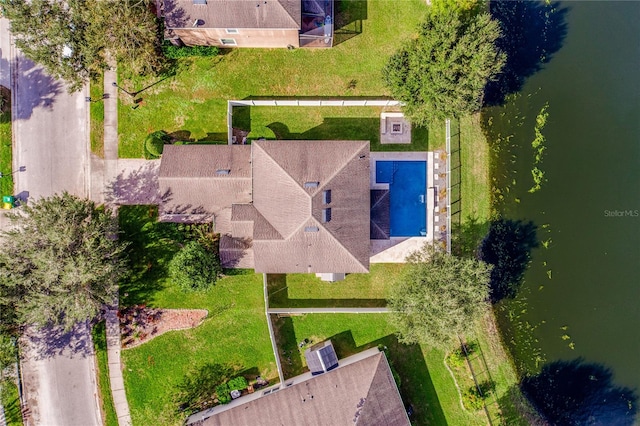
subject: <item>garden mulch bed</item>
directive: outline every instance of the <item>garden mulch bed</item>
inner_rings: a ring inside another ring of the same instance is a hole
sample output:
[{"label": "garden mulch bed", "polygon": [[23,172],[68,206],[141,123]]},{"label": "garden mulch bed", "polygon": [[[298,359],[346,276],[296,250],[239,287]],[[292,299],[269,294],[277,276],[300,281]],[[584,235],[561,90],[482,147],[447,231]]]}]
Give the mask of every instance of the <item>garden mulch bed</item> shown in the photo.
[{"label": "garden mulch bed", "polygon": [[120,327],[121,331],[122,345],[124,349],[134,348],[148,341],[169,331],[194,328],[201,324],[208,314],[208,310],[196,309],[192,310],[182,309],[164,309],[150,308],[143,305],[136,305],[119,311]]}]

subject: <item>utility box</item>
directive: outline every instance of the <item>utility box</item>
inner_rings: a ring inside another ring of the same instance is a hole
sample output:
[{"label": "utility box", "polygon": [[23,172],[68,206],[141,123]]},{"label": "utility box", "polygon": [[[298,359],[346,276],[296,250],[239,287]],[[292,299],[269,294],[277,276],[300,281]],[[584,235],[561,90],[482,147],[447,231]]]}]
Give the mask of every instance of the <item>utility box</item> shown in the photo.
[{"label": "utility box", "polygon": [[7,210],[12,209],[15,205],[15,197],[10,195],[4,195],[2,198],[2,208]]}]

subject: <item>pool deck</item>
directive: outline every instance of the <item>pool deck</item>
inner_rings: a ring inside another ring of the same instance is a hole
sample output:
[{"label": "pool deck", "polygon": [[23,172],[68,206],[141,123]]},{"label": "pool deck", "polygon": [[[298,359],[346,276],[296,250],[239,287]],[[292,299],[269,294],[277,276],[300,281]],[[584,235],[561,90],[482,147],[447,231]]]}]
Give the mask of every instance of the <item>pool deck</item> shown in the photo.
[{"label": "pool deck", "polygon": [[427,236],[405,237],[392,237],[388,240],[371,240],[371,252],[370,263],[404,263],[407,255],[416,250],[420,249],[424,244],[433,240],[434,232],[434,202],[436,194],[433,187],[434,172],[433,167],[433,152],[370,152],[370,181],[371,189],[389,189],[389,184],[376,184],[376,161],[426,161],[427,165],[426,174],[426,200]]}]

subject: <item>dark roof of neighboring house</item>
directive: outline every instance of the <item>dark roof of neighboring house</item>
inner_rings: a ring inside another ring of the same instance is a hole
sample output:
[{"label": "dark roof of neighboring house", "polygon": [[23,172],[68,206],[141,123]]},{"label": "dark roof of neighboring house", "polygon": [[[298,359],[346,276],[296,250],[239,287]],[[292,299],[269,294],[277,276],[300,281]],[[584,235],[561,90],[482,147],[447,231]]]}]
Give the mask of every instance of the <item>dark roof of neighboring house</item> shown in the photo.
[{"label": "dark roof of neighboring house", "polygon": [[194,4],[194,0],[162,0],[162,13],[165,18],[165,26],[170,29],[181,28],[191,28],[196,20],[201,20],[197,28],[227,28],[248,29],[253,28],[276,29],[299,29],[301,25],[301,0],[207,0],[205,4]]},{"label": "dark roof of neighboring house", "polygon": [[200,423],[205,426],[266,424],[273,425],[310,426],[343,425],[374,426],[409,426],[409,421],[389,366],[383,353],[378,353],[328,372],[271,393],[217,413]]},{"label": "dark roof of neighboring house", "polygon": [[[252,156],[253,186],[253,206],[260,216],[255,223],[253,245],[256,271],[269,273],[318,272],[368,272],[370,252],[369,227],[370,204],[369,141],[279,141],[254,141]],[[330,203],[325,205],[324,190],[331,191]],[[263,219],[271,226],[264,229]],[[323,218],[328,214],[329,222]]]}]

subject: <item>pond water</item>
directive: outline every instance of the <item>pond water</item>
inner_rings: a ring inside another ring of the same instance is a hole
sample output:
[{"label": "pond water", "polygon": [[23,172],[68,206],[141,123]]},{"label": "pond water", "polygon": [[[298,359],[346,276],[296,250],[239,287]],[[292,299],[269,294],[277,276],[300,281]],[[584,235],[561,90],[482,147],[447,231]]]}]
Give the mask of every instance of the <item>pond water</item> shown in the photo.
[{"label": "pond water", "polygon": [[[520,93],[508,97],[505,106],[491,108],[484,115],[488,135],[501,164],[493,173],[500,191],[497,207],[505,218],[534,222],[540,246],[532,251],[530,264],[525,272],[523,285],[515,299],[500,302],[498,311],[503,333],[521,371],[535,373],[547,362],[583,358],[586,363],[597,363],[611,369],[615,384],[640,390],[640,40],[639,32],[640,2],[593,1],[558,3],[555,8],[566,24],[566,35],[559,37],[560,45],[555,53],[548,52],[547,63],[525,80]],[[535,118],[546,107],[548,115],[543,131],[545,149],[541,160],[536,164],[532,142],[535,138]],[[531,171],[535,165],[545,173],[541,188],[530,192],[535,186]]]}]

